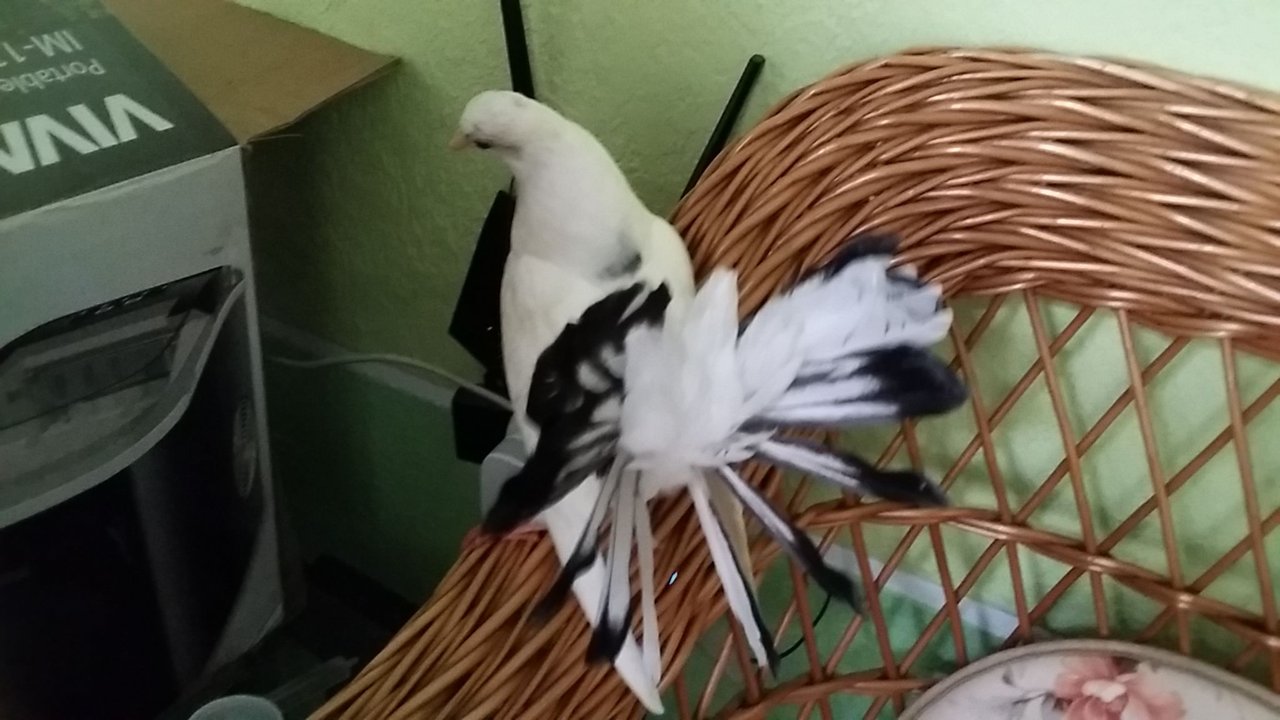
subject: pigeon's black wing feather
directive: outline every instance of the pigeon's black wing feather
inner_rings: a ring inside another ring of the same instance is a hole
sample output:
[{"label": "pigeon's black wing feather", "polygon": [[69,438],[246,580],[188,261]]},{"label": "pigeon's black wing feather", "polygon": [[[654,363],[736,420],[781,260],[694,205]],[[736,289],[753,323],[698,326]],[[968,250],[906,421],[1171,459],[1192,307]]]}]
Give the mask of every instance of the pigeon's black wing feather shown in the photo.
[{"label": "pigeon's black wing feather", "polygon": [[536,516],[613,460],[618,437],[618,417],[622,397],[621,359],[627,333],[637,326],[660,322],[671,297],[665,285],[651,288],[639,283],[610,294],[588,308],[577,321],[566,326],[557,339],[542,352],[535,366],[527,408],[529,418],[541,428],[538,444],[523,468],[503,485],[495,502],[482,525],[489,532],[505,533]]}]

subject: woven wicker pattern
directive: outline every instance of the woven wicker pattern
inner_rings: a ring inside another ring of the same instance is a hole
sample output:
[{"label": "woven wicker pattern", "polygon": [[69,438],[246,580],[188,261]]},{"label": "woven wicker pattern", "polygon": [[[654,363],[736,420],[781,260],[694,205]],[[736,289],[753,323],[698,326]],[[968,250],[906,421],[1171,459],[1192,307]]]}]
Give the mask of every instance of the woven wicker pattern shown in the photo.
[{"label": "woven wicker pattern", "polygon": [[[974,389],[967,434],[947,458],[927,441],[933,429],[905,427],[885,446],[884,458],[921,465],[955,491],[959,506],[935,512],[812,497],[803,481],[792,493],[771,473],[751,474],[812,531],[876,556],[884,568],[859,563],[870,611],[844,626],[821,625],[822,634],[840,641],[820,652],[809,594],[797,591],[780,623],[800,625],[806,666],[799,675],[768,683],[752,670],[740,642],[727,640],[704,687],[696,688],[677,675],[698,638],[724,608],[687,503],[673,499],[656,508],[659,574],[681,573],[658,599],[676,717],[712,716],[711,697],[728,676],[739,675],[742,693],[719,717],[762,718],[777,706],[830,719],[834,695],[864,695],[866,718],[895,712],[928,680],[915,672],[941,641],[950,662],[962,665],[976,654],[961,629],[959,604],[998,569],[1017,624],[1006,644],[1022,642],[1066,609],[1085,613],[1072,632],[1133,638],[1203,655],[1280,689],[1280,620],[1275,573],[1280,566],[1280,465],[1274,439],[1260,442],[1259,423],[1279,428],[1280,361],[1280,100],[1232,87],[1152,69],[1033,53],[937,50],[906,54],[845,69],[790,97],[716,163],[676,213],[701,271],[719,263],[739,269],[748,310],[863,228],[891,229],[904,237],[902,257],[942,283],[958,305],[952,357]],[[641,712],[611,672],[581,664],[587,630],[576,609],[537,629],[525,615],[555,573],[549,541],[525,538],[471,543],[429,604],[318,718],[632,718]],[[895,636],[878,594],[906,567],[930,571],[948,601],[909,637]],[[1076,342],[1101,328],[1111,334],[1112,361],[1098,367],[1119,374],[1120,386],[1083,420],[1080,408],[1096,385],[1062,370]],[[1195,383],[1218,385],[1221,402],[1161,415],[1175,369],[1207,355],[1218,363]],[[1030,448],[1004,437],[1027,396],[1045,394],[1046,421],[1030,430],[1057,449],[1044,474],[1031,475]],[[1129,418],[1140,475],[1122,487],[1133,502],[1112,507],[1119,475],[1093,459]],[[1181,498],[1210,481],[1215,523],[1188,524]],[[988,343],[1023,337],[1022,354],[994,368]],[[1209,429],[1171,448],[1165,430],[1172,418]],[[758,542],[755,557],[761,568],[777,558],[773,547]],[[1118,605],[1150,607],[1149,613],[1117,618]],[[1069,511],[1043,522],[1045,507],[1065,502]],[[1125,550],[1146,533],[1152,553]],[[1021,322],[1021,335],[1000,328]],[[806,581],[790,567],[797,589]]]}]

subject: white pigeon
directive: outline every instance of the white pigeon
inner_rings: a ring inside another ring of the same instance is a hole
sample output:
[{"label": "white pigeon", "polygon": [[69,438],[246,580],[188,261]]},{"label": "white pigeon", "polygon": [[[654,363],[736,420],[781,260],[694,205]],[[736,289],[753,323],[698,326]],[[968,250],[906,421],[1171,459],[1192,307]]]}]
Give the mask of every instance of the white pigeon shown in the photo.
[{"label": "white pigeon", "polygon": [[[836,428],[949,412],[964,401],[968,393],[958,376],[928,349],[948,333],[952,314],[940,304],[940,289],[890,267],[895,240],[885,236],[859,236],[829,264],[770,301],[740,326],[735,274],[723,268],[712,272],[684,313],[664,313],[668,293],[636,283],[592,305],[549,346],[537,363],[529,408],[543,428],[537,448],[522,472],[529,486],[545,485],[566,493],[588,473],[605,471],[605,486],[573,553],[579,564],[595,554],[596,535],[610,509],[614,519],[608,546],[608,588],[592,649],[608,658],[619,651],[630,624],[629,564],[633,537],[643,570],[649,533],[646,503],[649,493],[688,490],[728,600],[760,664],[776,669],[777,654],[740,558],[720,529],[718,513],[708,498],[718,488],[735,496],[828,593],[858,607],[853,581],[827,564],[808,536],[795,527],[737,473],[733,466],[754,458],[811,475],[849,492],[917,505],[945,504],[943,490],[917,472],[880,470],[856,456],[786,437],[787,427]],[[562,599],[574,567],[571,562],[547,598]]]},{"label": "white pigeon", "polygon": [[[615,290],[639,282],[649,287],[666,286],[674,313],[693,296],[694,284],[687,248],[672,226],[643,205],[606,149],[591,133],[547,106],[514,92],[486,91],[473,98],[463,112],[453,147],[472,146],[495,154],[512,170],[516,186],[516,203],[511,232],[511,248],[502,279],[500,303],[504,369],[518,427],[531,454],[541,431],[526,411],[534,368],[542,352],[586,309]],[[518,482],[504,485],[495,507],[534,507],[547,527],[562,563],[567,563],[600,493],[600,481],[592,476],[561,497],[528,500]],[[622,677],[651,712],[662,712],[657,687],[661,672],[656,633],[647,635],[642,659],[629,635],[615,663]],[[604,565],[593,553],[590,566],[577,568],[572,588],[592,625],[596,623],[605,588]],[[730,493],[720,493],[714,498],[735,547],[746,557],[747,537],[740,506]],[[491,513],[485,525],[492,530],[508,530],[526,517],[500,519]]]}]

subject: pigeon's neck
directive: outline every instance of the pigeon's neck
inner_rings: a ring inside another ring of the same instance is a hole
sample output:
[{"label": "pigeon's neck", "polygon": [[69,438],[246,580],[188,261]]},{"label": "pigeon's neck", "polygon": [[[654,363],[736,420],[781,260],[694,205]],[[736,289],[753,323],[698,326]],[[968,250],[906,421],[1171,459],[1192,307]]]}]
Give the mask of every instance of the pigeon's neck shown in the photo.
[{"label": "pigeon's neck", "polygon": [[589,279],[608,280],[626,275],[638,266],[642,249],[637,240],[643,237],[637,230],[646,213],[620,171],[598,145],[594,147],[577,147],[565,152],[524,157],[511,165],[515,176],[516,207],[512,236],[512,251],[533,255],[571,270]]}]

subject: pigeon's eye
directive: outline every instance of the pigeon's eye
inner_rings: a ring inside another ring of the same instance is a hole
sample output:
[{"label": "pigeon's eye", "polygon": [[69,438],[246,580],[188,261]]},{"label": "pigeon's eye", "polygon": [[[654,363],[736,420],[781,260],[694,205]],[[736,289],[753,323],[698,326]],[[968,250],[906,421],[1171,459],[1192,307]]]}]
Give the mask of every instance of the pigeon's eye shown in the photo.
[{"label": "pigeon's eye", "polygon": [[482,150],[486,150],[492,148],[493,144],[489,142],[477,140],[478,141],[474,141],[474,146]]}]

